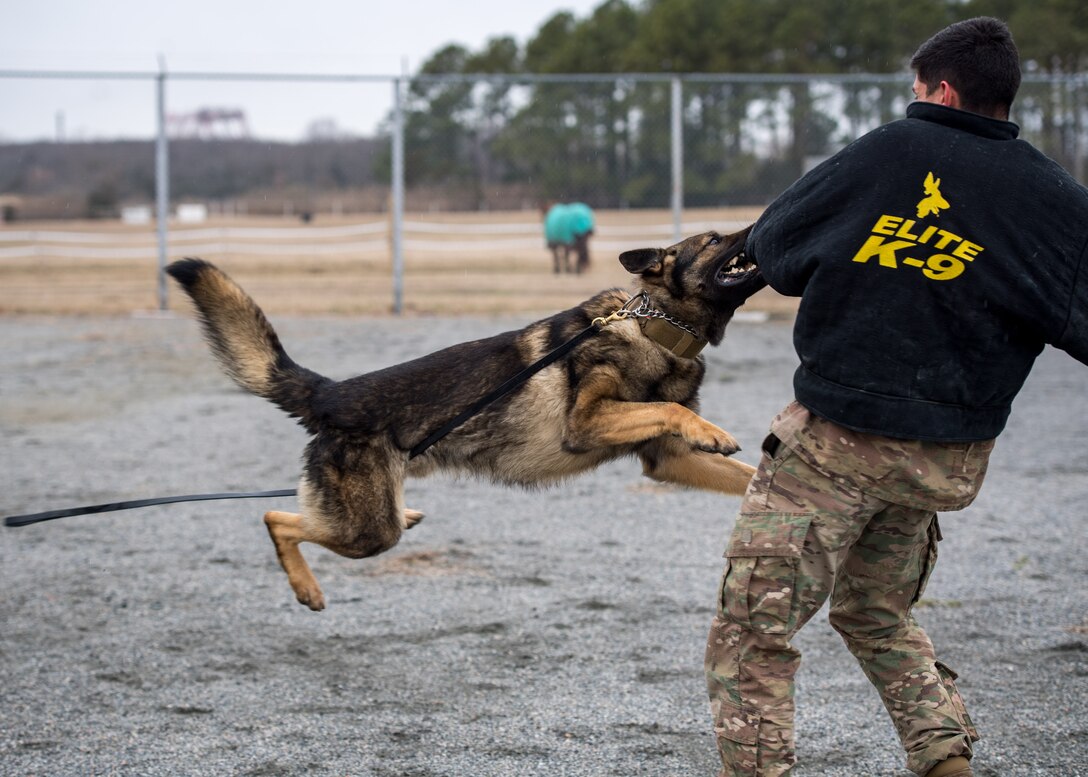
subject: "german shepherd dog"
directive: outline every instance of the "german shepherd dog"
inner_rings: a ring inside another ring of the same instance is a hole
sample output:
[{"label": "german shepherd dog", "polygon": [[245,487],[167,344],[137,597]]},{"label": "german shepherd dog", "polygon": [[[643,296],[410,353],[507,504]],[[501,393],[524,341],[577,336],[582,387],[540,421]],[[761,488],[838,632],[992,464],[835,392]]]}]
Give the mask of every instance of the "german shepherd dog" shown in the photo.
[{"label": "german shepherd dog", "polygon": [[298,547],[310,541],[349,558],[369,557],[391,548],[424,514],[404,507],[403,479],[446,469],[528,487],[552,484],[621,456],[637,454],[650,478],[735,495],[743,493],[755,469],[728,456],[740,449],[733,436],[698,416],[698,391],[706,369],[690,344],[718,344],[733,313],[766,282],[743,253],[747,230],[727,236],[708,231],[665,249],[641,249],[622,253],[618,259],[633,276],[642,314],[615,317],[572,351],[478,413],[414,459],[408,452],[469,405],[600,319],[632,307],[630,295],[619,289],[606,290],[570,309],[517,330],[453,346],[418,359],[342,381],[328,379],[293,362],[259,307],[236,283],[209,262],[190,258],[173,263],[167,270],[194,300],[208,343],[223,368],[241,388],[277,404],[310,432],[298,495],[301,514],[270,511],[263,518],[298,601],[317,611],[325,607],[323,592]]}]

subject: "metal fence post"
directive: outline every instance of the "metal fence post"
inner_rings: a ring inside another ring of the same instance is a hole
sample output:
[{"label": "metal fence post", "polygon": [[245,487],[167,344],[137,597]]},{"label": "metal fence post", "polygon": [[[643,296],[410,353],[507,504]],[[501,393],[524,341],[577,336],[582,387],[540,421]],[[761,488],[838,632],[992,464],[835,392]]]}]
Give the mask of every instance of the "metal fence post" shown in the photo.
[{"label": "metal fence post", "polygon": [[166,128],[166,107],[165,92],[166,74],[165,61],[160,57],[160,68],[157,78],[157,127],[156,150],[156,201],[158,256],[158,294],[159,310],[163,311],[167,310],[167,287],[165,270],[168,248],[169,184],[168,147]]},{"label": "metal fence post", "polygon": [[404,119],[402,105],[402,78],[398,77],[393,80],[394,92],[394,112],[392,134],[392,234],[393,266],[393,314],[400,315],[403,310],[404,259],[403,254],[404,186]]},{"label": "metal fence post", "polygon": [[1073,93],[1072,103],[1073,107],[1073,174],[1076,180],[1085,183],[1085,152],[1086,148],[1084,111],[1085,103],[1085,92],[1088,88],[1088,76],[1082,74],[1079,78],[1069,83]]},{"label": "metal fence post", "polygon": [[682,84],[679,76],[673,76],[671,80],[671,171],[672,183],[671,204],[673,220],[673,242],[678,242],[682,239],[683,181],[683,144],[682,121]]}]

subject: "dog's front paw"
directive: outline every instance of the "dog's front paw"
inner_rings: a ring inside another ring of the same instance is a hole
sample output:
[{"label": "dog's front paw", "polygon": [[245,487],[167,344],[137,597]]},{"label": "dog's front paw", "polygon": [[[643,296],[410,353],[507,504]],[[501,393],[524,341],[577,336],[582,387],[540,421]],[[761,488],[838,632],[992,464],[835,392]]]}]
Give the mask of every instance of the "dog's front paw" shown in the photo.
[{"label": "dog's front paw", "polygon": [[683,435],[696,449],[711,453],[717,453],[727,456],[734,454],[740,450],[739,442],[729,433],[710,423],[699,419],[703,422],[696,429],[690,430],[694,433]]}]

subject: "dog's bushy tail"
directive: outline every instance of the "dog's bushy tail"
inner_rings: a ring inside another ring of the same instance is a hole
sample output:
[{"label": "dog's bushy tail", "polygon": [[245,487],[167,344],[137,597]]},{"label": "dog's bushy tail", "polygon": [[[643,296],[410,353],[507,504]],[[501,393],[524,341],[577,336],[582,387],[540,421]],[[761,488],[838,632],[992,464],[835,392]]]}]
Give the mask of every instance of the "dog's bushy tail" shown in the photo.
[{"label": "dog's bushy tail", "polygon": [[167,271],[182,287],[194,301],[208,343],[224,370],[244,390],[269,400],[300,421],[309,431],[315,431],[315,421],[311,408],[314,392],[330,380],[295,363],[284,350],[275,331],[257,304],[227,275],[209,262],[194,258],[187,258],[168,265]]}]

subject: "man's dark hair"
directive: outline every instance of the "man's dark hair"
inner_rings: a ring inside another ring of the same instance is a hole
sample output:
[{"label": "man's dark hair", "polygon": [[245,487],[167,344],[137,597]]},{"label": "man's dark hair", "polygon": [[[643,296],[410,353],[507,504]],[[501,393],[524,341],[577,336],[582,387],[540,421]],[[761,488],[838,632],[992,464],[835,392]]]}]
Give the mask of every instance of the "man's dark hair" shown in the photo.
[{"label": "man's dark hair", "polygon": [[989,17],[977,17],[952,24],[937,33],[919,47],[909,64],[930,93],[946,80],[959,93],[963,110],[1001,118],[1006,117],[1020,85],[1021,76],[1018,51],[1007,26],[1000,20]]}]

